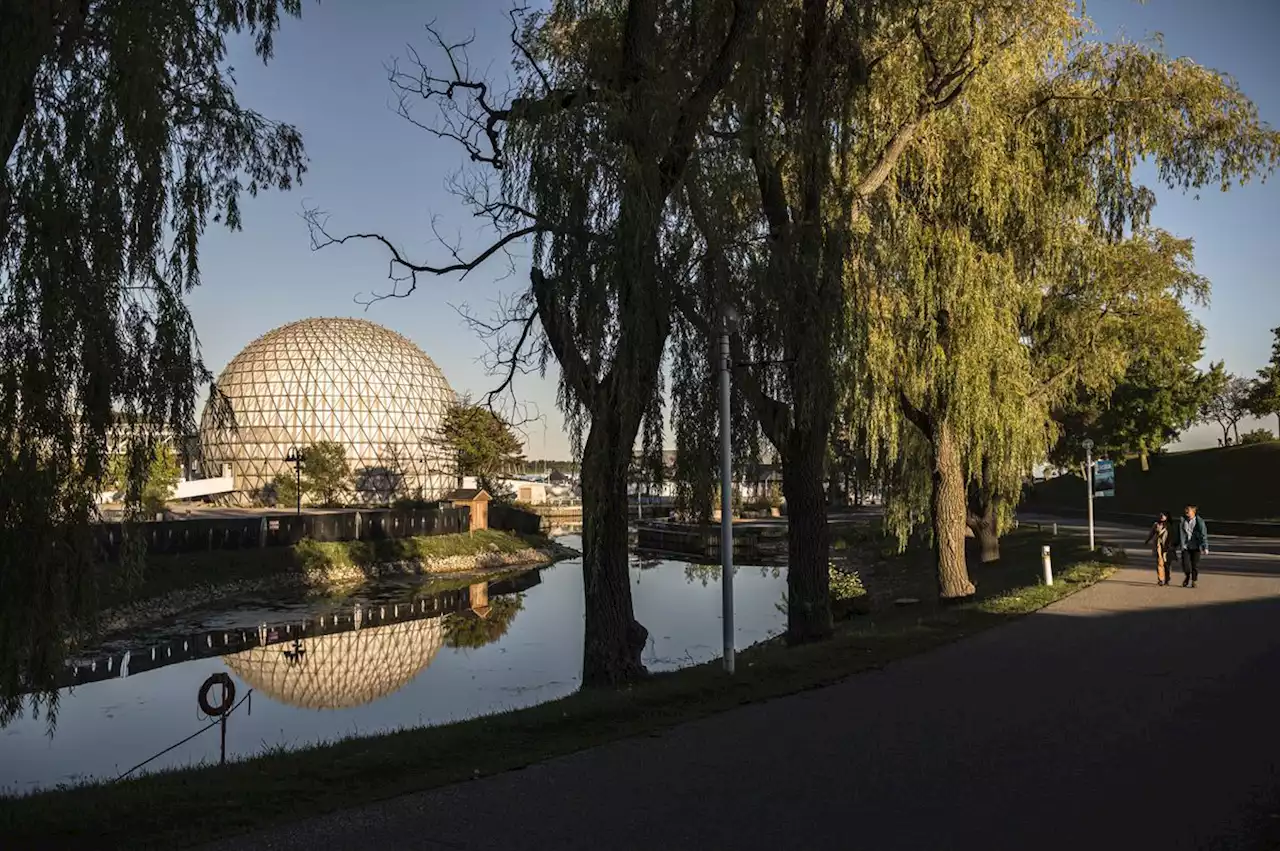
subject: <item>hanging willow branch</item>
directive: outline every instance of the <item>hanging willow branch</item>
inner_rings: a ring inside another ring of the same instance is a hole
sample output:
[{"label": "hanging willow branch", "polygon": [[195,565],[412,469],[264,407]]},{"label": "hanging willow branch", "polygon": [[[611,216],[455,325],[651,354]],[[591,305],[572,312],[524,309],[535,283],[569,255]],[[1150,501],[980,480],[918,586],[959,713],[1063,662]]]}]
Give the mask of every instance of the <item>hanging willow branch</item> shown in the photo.
[{"label": "hanging willow branch", "polygon": [[209,220],[240,228],[240,197],[270,188],[287,189],[300,180],[306,164],[299,132],[238,104],[226,64],[227,34],[247,29],[262,60],[269,60],[281,16],[300,14],[301,0],[155,0],[147,3],[86,1],[0,4],[0,364],[0,723],[21,708],[21,693],[52,688],[52,674],[79,628],[86,627],[96,594],[137,571],[101,571],[92,526],[112,455],[126,454],[130,514],[136,518],[147,470],[162,441],[180,439],[193,431],[197,387],[209,380],[184,298],[200,282],[198,244]]}]

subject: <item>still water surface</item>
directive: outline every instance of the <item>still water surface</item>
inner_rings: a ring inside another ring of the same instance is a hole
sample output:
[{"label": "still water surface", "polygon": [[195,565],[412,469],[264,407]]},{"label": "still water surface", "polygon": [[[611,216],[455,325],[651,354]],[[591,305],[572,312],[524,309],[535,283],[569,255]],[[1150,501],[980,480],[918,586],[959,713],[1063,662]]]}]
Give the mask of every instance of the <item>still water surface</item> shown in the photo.
[{"label": "still water surface", "polygon": [[[581,563],[576,559],[510,579],[442,593],[425,593],[423,582],[382,582],[342,599],[311,600],[247,599],[222,610],[197,613],[96,649],[78,658],[78,668],[67,676],[80,684],[61,689],[54,734],[44,718],[20,718],[0,731],[0,792],[11,794],[92,778],[112,778],[208,724],[197,705],[196,694],[208,676],[225,671],[234,679],[238,701],[252,688],[252,698],[230,717],[227,727],[227,759],[250,757],[269,748],[290,747],[414,726],[438,724],[556,699],[575,691],[580,684],[583,611]],[[718,658],[721,640],[719,571],[677,562],[632,559],[631,579],[637,617],[651,632],[643,657],[651,671],[669,670]],[[781,632],[786,624],[777,606],[785,591],[785,572],[776,568],[742,567],[735,571],[736,646],[742,648]],[[146,766],[147,770],[219,760],[219,732],[216,727]]]}]

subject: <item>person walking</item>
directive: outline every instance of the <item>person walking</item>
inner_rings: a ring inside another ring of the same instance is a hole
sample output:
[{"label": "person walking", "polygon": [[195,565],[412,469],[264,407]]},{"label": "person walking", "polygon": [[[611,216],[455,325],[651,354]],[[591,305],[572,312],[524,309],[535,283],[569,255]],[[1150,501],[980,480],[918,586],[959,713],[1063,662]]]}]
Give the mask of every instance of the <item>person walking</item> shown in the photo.
[{"label": "person walking", "polygon": [[1169,513],[1161,511],[1153,525],[1145,542],[1147,546],[1151,546],[1153,554],[1156,558],[1158,586],[1168,586],[1170,582],[1170,571],[1169,558],[1170,542]]},{"label": "person walking", "polygon": [[1184,510],[1183,516],[1177,527],[1176,545],[1184,573],[1183,587],[1195,588],[1198,577],[1198,567],[1201,557],[1209,551],[1207,531],[1204,519],[1199,517],[1196,505],[1188,505]]}]

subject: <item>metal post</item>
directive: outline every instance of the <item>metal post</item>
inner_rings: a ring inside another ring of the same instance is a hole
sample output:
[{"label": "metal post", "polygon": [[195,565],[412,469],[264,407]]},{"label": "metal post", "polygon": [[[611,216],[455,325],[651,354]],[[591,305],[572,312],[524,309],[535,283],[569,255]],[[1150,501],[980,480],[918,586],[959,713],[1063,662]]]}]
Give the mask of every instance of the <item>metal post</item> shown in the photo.
[{"label": "metal post", "polygon": [[1058,533],[1058,523],[1054,521],[1052,528],[1052,534],[1055,538]]},{"label": "metal post", "polygon": [[720,338],[720,415],[721,449],[721,538],[723,650],[724,669],[731,675],[735,669],[733,571],[732,470],[730,420],[730,376],[731,362],[729,329],[727,319]]},{"label": "metal post", "polygon": [[1042,546],[1042,559],[1043,581],[1046,586],[1053,586],[1053,579],[1051,559],[1051,550],[1049,545]]},{"label": "metal post", "polygon": [[1091,448],[1086,447],[1086,478],[1088,490],[1088,505],[1089,547],[1091,553],[1095,547],[1094,516],[1094,498],[1093,475],[1093,465],[1091,455]]}]

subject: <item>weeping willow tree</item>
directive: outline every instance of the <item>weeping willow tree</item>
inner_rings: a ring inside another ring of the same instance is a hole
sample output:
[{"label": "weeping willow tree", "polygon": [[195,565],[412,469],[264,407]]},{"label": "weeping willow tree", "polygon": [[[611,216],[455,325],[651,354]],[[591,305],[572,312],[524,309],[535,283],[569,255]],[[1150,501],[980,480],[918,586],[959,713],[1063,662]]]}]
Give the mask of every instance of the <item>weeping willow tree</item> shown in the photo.
[{"label": "weeping willow tree", "polygon": [[864,258],[856,266],[852,299],[865,298],[864,371],[852,402],[874,426],[872,439],[916,461],[891,469],[899,478],[888,517],[903,537],[920,518],[930,520],[937,554],[939,591],[943,599],[962,598],[974,592],[964,559],[965,528],[976,513],[988,551],[999,528],[998,505],[1011,506],[1031,465],[1045,458],[1055,436],[1052,409],[1076,389],[1107,390],[1125,373],[1144,322],[1158,322],[1183,312],[1182,299],[1205,288],[1190,268],[1190,244],[1148,229],[1154,194],[1135,180],[1133,169],[1142,158],[1153,160],[1165,185],[1187,188],[1229,184],[1271,167],[1280,145],[1232,82],[1187,60],[1169,60],[1147,46],[1082,44],[1088,23],[1081,19],[991,63],[994,73],[969,89],[959,110],[937,119],[901,163],[891,190],[878,197]]},{"label": "weeping willow tree", "polygon": [[495,326],[510,332],[499,344],[503,391],[522,370],[543,368],[554,358],[560,373],[559,397],[580,462],[584,509],[583,560],[586,611],[583,672],[584,685],[617,685],[645,674],[640,655],[648,633],[634,617],[628,572],[627,483],[637,437],[642,433],[651,457],[661,445],[661,363],[671,330],[672,290],[687,268],[690,244],[670,207],[716,97],[731,79],[757,16],[758,0],[562,0],[544,14],[514,15],[513,43],[518,82],[512,95],[500,102],[485,81],[470,77],[462,49],[437,38],[446,74],[424,67],[392,77],[408,98],[425,98],[438,113],[431,132],[459,143],[471,160],[493,171],[489,176],[459,181],[462,195],[499,233],[498,240],[472,257],[436,266],[414,263],[380,235],[329,236],[314,216],[319,246],[361,237],[378,239],[391,253],[392,276],[410,283],[390,294],[409,295],[420,274],[466,273],[517,240],[531,239],[533,251],[529,290]]},{"label": "weeping willow tree", "polygon": [[[709,291],[728,292],[744,321],[732,336],[735,380],[765,436],[781,457],[789,527],[788,640],[794,643],[825,638],[831,630],[827,564],[828,551],[826,465],[847,359],[857,356],[863,303],[848,297],[848,285],[879,191],[936,115],[952,111],[975,80],[988,73],[992,60],[1071,23],[1071,3],[937,2],[924,7],[902,2],[796,2],[771,3],[749,50],[749,66],[736,76],[710,137],[733,153],[725,184],[734,188],[695,220],[707,255],[728,255],[722,269],[708,261],[701,276],[721,280],[695,288],[683,314],[688,321],[712,329],[715,303],[706,303]],[[845,431],[862,435],[865,423],[858,419]]]},{"label": "weeping willow tree", "polygon": [[45,2],[0,0],[0,352],[0,590],[0,722],[22,709],[22,693],[49,691],[71,634],[91,615],[95,589],[94,496],[105,487],[111,452],[128,453],[128,502],[136,514],[160,432],[191,433],[197,387],[208,379],[184,297],[199,281],[198,245],[209,219],[240,227],[239,198],[267,187],[286,189],[301,177],[305,163],[300,135],[238,104],[225,60],[228,36],[245,29],[265,62],[282,15],[299,15],[301,0],[188,0]]}]

